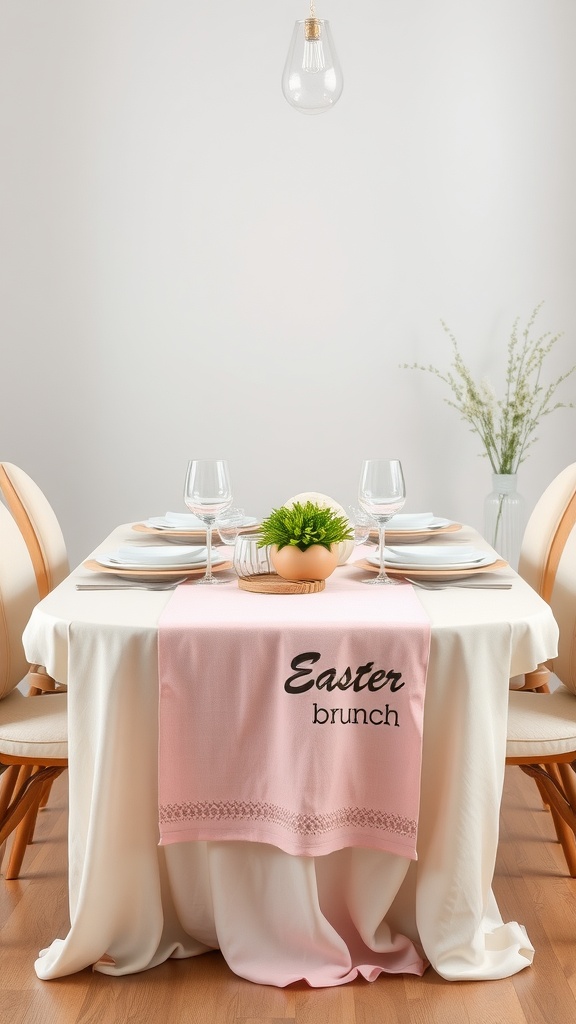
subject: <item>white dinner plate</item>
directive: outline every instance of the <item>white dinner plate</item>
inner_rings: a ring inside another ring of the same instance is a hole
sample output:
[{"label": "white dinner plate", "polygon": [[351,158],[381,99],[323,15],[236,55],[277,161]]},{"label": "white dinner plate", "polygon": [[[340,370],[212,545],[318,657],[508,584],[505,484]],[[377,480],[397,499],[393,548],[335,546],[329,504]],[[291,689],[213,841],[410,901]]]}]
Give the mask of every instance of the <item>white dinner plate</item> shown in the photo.
[{"label": "white dinner plate", "polygon": [[424,536],[432,535],[437,531],[445,531],[447,528],[454,527],[460,528],[460,524],[456,524],[453,520],[437,517],[433,517],[427,526],[414,527],[404,526],[395,526],[392,519],[386,524],[385,529],[386,533],[397,535]]},{"label": "white dinner plate", "polygon": [[[490,556],[491,560],[485,564],[476,564],[472,567],[451,565],[445,568],[438,567],[412,568],[397,563],[391,564],[386,564],[385,568],[388,575],[402,579],[408,576],[427,581],[441,580],[445,582],[452,580],[460,580],[467,577],[508,568],[508,563],[501,559]],[[353,563],[358,568],[373,572],[378,572],[379,568],[378,560],[365,558]]]},{"label": "white dinner plate", "polygon": [[[435,530],[444,529],[454,524],[452,520],[440,517],[433,517],[428,526],[422,527],[416,527],[413,532],[427,532],[429,530]],[[408,533],[410,528],[403,527]],[[403,530],[397,532],[404,532]],[[391,527],[397,530],[397,528]]]},{"label": "white dinner plate", "polygon": [[[154,568],[150,567],[138,568],[125,567],[115,563],[108,566],[93,558],[84,562],[83,566],[92,572],[107,574],[123,579],[143,582],[152,581],[163,581],[176,580],[182,577],[191,577],[202,576],[206,570],[206,563],[183,567],[166,567]],[[233,563],[229,561],[218,561],[212,564],[212,568],[215,573],[233,568]]]},{"label": "white dinner plate", "polygon": [[[165,517],[153,517],[147,521],[133,524],[132,529],[136,532],[158,538],[162,537],[164,541],[179,545],[187,544],[194,541],[204,542],[206,538],[206,526],[198,519],[199,527],[188,526],[184,528],[166,524]],[[240,528],[240,533],[249,533],[256,532],[260,527],[260,521],[254,517],[245,517]],[[215,526],[212,534],[213,544],[221,544],[217,528]]]},{"label": "white dinner plate", "polygon": [[[397,529],[392,527],[392,519],[386,525],[385,534],[390,543],[399,544],[410,544],[419,543],[448,534],[460,531],[462,528],[461,524],[445,518],[433,517],[430,527],[414,529]],[[378,530],[373,528],[370,532],[370,540],[377,541],[378,537]]]},{"label": "white dinner plate", "polygon": [[[142,549],[140,553],[135,550],[131,561],[126,557],[118,557],[118,552],[99,554],[93,557],[99,564],[107,568],[139,570],[187,570],[193,568],[206,568],[206,548],[179,548],[169,550],[173,558],[167,558],[165,552],[164,557],[160,556],[154,557],[144,556]],[[226,560],[216,551],[212,552],[212,565],[216,565]],[[193,554],[189,552],[199,552]]]},{"label": "white dinner plate", "polygon": [[[168,531],[177,531],[178,533],[191,532],[195,533],[200,532],[205,533],[206,529],[206,525],[197,517],[191,514],[188,515],[184,514],[173,513],[169,516],[157,517],[151,517],[145,521],[143,525],[159,530]],[[256,525],[259,521],[257,518],[245,516],[241,523],[241,528],[243,528]]]},{"label": "white dinner plate", "polygon": [[[454,569],[461,570],[485,567],[491,565],[497,560],[493,554],[479,551],[476,555],[467,558],[463,556],[459,559],[451,558],[443,558],[427,559],[423,557],[417,557],[410,560],[406,559],[389,558],[385,552],[385,566],[400,572],[409,572],[415,570],[450,570]],[[379,566],[379,555],[375,553],[368,556],[366,560],[373,566]],[[410,555],[414,550],[414,546],[411,546]]]},{"label": "white dinner plate", "polygon": [[123,564],[132,565],[136,562],[143,565],[151,565],[157,567],[162,567],[185,563],[193,563],[206,561],[207,553],[206,547],[201,545],[192,545],[182,546],[176,549],[170,545],[127,544],[117,549],[110,557],[113,561]]},{"label": "white dinner plate", "polygon": [[403,545],[396,546],[388,544],[385,545],[385,559],[390,562],[402,564],[409,563],[413,564],[417,562],[427,566],[447,563],[452,564],[459,564],[475,562],[481,559],[486,553],[484,549],[479,549],[470,544],[433,543],[422,545],[413,544],[408,549]]},{"label": "white dinner plate", "polygon": [[391,531],[413,531],[430,529],[437,518],[430,512],[424,513],[398,513],[391,518],[386,525]]},{"label": "white dinner plate", "polygon": [[191,512],[177,512],[167,511],[164,517],[153,517],[159,519],[167,527],[181,529],[197,529],[204,525],[202,520]]}]

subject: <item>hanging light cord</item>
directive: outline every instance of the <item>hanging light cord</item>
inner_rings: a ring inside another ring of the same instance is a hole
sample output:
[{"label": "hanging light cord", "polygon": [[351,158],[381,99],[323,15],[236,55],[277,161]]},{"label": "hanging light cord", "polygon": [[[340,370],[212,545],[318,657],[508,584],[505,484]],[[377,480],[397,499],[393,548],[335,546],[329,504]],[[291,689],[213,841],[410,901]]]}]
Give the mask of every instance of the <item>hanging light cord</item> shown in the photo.
[{"label": "hanging light cord", "polygon": [[305,39],[308,41],[316,41],[320,39],[320,24],[319,20],[316,16],[315,5],[315,0],[310,0],[310,12],[309,16],[305,21]]}]

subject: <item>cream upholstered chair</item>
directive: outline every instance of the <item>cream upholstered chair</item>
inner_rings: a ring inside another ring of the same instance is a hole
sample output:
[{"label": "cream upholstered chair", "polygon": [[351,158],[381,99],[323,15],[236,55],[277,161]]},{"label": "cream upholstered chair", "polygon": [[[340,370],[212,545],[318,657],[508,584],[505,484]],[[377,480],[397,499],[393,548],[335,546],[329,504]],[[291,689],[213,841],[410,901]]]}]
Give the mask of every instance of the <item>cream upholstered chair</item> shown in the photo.
[{"label": "cream upholstered chair", "polygon": [[[555,590],[556,577],[566,544],[576,521],[576,462],[566,468],[552,481],[535,506],[525,530],[520,553],[518,572],[546,602],[550,604],[560,628],[565,606],[561,589]],[[549,666],[542,666],[527,675],[525,685],[517,687],[532,690],[548,691]]]},{"label": "cream upholstered chair", "polygon": [[54,511],[41,489],[22,469],[8,462],[1,462],[0,467],[0,491],[20,530],[28,548],[36,576],[39,594],[41,599],[69,574],[69,565],[65,542],[60,525]]},{"label": "cream upholstered chair", "polygon": [[17,878],[26,846],[31,839],[38,810],[47,784],[67,767],[67,697],[65,693],[53,693],[40,697],[24,696],[17,687],[28,669],[22,644],[22,633],[39,596],[27,548],[15,522],[6,508],[0,504],[0,773],[0,863],[6,839],[16,830],[5,878]]},{"label": "cream upholstered chair", "polygon": [[[9,462],[1,462],[0,467],[0,491],[25,541],[33,566],[40,598],[45,596],[69,574],[69,564],[65,541],[57,516],[40,487],[23,470]],[[57,684],[44,670],[42,666],[31,666],[30,678],[31,692],[36,693],[55,689]]]},{"label": "cream upholstered chair", "polygon": [[576,763],[576,462],[560,473],[543,494],[530,518],[523,541],[519,572],[550,605],[559,626],[559,655],[544,667],[556,675],[561,685],[551,693],[510,690],[506,764],[517,765],[534,778],[544,799],[550,808],[559,841],[562,845],[570,873],[576,878],[576,773],[572,765]]}]

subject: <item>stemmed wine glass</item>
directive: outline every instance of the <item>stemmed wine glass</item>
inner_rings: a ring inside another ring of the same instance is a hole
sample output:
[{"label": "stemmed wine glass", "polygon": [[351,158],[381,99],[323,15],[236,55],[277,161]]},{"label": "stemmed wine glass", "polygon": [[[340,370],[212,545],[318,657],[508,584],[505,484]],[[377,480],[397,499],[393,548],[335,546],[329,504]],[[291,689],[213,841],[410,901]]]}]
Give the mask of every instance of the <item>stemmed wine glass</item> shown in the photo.
[{"label": "stemmed wine glass", "polygon": [[217,530],[222,544],[229,546],[234,546],[236,540],[245,521],[245,513],[243,508],[228,508],[222,515],[217,517],[216,524]]},{"label": "stemmed wine glass", "polygon": [[405,501],[405,485],[400,460],[374,459],[376,460],[365,460],[362,465],[358,495],[360,507],[373,518],[377,524],[379,537],[379,572],[377,576],[361,581],[368,584],[385,585],[397,584],[398,581],[387,576],[385,570],[384,543],[386,522],[403,508]]},{"label": "stemmed wine glass", "polygon": [[362,510],[354,506],[348,506],[348,516],[354,536],[354,544],[358,546],[363,544],[367,541],[374,526],[373,518]]},{"label": "stemmed wine glass", "polygon": [[232,504],[232,494],[227,461],[206,459],[207,460],[192,460],[188,463],[184,491],[184,500],[189,510],[206,524],[207,569],[205,574],[197,583],[202,584],[217,584],[229,581],[216,578],[212,573],[212,530],[217,517]]}]

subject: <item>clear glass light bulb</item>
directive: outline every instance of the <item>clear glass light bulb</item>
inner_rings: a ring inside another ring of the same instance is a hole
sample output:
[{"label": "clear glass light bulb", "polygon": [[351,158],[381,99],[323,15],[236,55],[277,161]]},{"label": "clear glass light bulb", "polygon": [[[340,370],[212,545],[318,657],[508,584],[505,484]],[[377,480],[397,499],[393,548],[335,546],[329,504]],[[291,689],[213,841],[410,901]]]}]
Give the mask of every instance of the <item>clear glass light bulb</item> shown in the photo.
[{"label": "clear glass light bulb", "polygon": [[304,52],[302,64],[302,69],[309,73],[317,73],[326,69],[326,65],[322,40],[309,40],[305,39],[304,46]]},{"label": "clear glass light bulb", "polygon": [[315,17],[296,22],[282,78],[282,88],[284,96],[293,107],[303,113],[316,114],[330,109],[340,97],[343,87],[343,76],[335,50],[328,22]]}]

